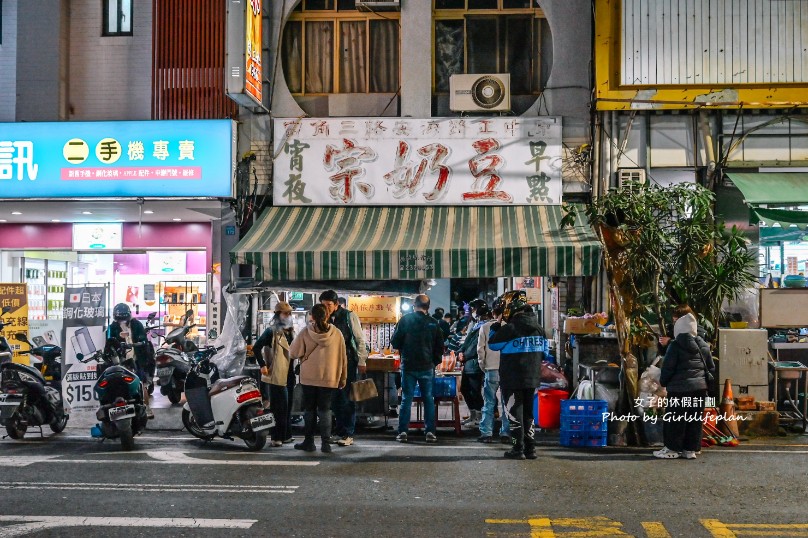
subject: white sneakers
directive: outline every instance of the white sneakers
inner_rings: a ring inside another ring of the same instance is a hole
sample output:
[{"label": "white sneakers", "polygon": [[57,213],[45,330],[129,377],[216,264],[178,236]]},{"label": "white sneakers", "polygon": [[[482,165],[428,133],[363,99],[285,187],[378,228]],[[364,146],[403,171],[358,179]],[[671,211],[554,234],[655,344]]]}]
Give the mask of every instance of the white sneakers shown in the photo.
[{"label": "white sneakers", "polygon": [[663,449],[653,452],[653,456],[660,459],[676,459],[680,458],[687,459],[696,459],[697,455],[696,451],[686,451],[678,452],[671,450],[666,447],[661,448]]}]

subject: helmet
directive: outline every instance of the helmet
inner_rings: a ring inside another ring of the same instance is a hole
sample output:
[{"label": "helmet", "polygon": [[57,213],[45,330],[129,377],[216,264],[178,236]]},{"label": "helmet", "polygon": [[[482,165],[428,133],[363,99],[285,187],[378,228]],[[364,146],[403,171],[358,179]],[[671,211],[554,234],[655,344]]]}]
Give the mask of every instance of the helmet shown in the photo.
[{"label": "helmet", "polygon": [[509,321],[513,315],[523,310],[528,306],[526,294],[525,290],[514,290],[505,293],[501,298],[501,305],[503,309],[503,318],[505,321]]},{"label": "helmet", "polygon": [[124,303],[118,303],[113,309],[113,319],[116,321],[129,321],[131,318],[131,311],[128,305]]},{"label": "helmet", "polygon": [[491,309],[489,308],[487,304],[482,305],[476,309],[476,313],[478,318],[485,316],[487,316],[491,313]]},{"label": "helmet", "polygon": [[478,298],[473,300],[469,303],[470,308],[477,310],[478,310],[482,307],[486,306],[487,308],[487,303],[483,300]]}]

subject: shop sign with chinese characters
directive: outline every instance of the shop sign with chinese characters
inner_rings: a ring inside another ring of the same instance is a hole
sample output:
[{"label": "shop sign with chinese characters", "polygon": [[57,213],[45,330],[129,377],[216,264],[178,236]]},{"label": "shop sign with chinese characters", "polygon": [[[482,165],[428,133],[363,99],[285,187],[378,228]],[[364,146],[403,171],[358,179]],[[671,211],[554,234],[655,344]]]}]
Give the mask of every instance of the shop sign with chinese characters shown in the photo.
[{"label": "shop sign with chinese characters", "polygon": [[398,321],[399,307],[399,298],[395,297],[368,296],[366,297],[348,297],[348,309],[356,313],[362,323],[395,323]]},{"label": "shop sign with chinese characters", "polygon": [[6,325],[0,333],[4,336],[12,351],[12,361],[26,365],[30,363],[27,353],[29,346],[15,339],[14,334],[22,333],[29,337],[28,316],[28,302],[27,283],[0,283],[0,307],[9,311],[1,317]]},{"label": "shop sign with chinese characters", "polygon": [[235,123],[229,120],[173,120],[163,121],[0,123],[0,198],[151,197],[231,197],[233,193],[233,173],[235,165]]},{"label": "shop sign with chinese characters", "polygon": [[389,118],[323,119],[275,119],[274,134],[277,141],[275,166],[274,201],[276,205],[475,205],[485,204],[538,205],[559,205],[562,197],[562,126],[560,117],[488,117],[484,118],[437,118],[429,119]]}]

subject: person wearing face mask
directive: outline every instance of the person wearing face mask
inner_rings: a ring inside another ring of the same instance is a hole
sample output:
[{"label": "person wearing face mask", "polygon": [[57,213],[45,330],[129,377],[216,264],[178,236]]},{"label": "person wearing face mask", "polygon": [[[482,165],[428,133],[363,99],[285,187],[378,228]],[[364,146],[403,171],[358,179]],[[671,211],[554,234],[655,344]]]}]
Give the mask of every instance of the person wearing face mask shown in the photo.
[{"label": "person wearing face mask", "polygon": [[291,306],[286,302],[281,301],[276,305],[274,316],[269,326],[254,344],[253,349],[256,360],[261,368],[262,380],[268,388],[270,409],[275,417],[276,424],[272,431],[272,437],[271,446],[277,447],[294,440],[291,434],[291,407],[289,403],[288,383],[290,375],[294,377],[294,370],[288,349],[294,339],[294,332]]}]

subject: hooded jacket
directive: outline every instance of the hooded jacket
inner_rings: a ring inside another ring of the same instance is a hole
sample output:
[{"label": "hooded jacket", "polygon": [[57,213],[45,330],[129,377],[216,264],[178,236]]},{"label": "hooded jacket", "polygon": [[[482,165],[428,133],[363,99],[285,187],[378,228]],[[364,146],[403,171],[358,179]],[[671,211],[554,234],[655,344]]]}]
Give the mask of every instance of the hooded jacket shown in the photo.
[{"label": "hooded jacket", "polygon": [[289,350],[290,358],[300,358],[300,381],[301,385],[330,388],[339,388],[345,386],[347,379],[347,354],[343,336],[339,330],[332,323],[326,333],[319,333],[309,327],[303,330],[292,343]]},{"label": "hooded jacket", "polygon": [[690,313],[677,320],[674,326],[674,338],[669,344],[662,367],[660,382],[670,393],[694,392],[708,389],[705,370],[714,375],[715,367],[709,346],[701,337],[697,336],[697,323],[695,317]]},{"label": "hooded jacket", "polygon": [[500,322],[494,320],[486,323],[479,329],[479,339],[477,344],[479,365],[484,370],[499,370],[500,360],[500,353],[489,348],[488,343],[490,336],[500,328]]},{"label": "hooded jacket", "polygon": [[517,390],[535,388],[539,387],[541,382],[541,365],[546,347],[545,333],[539,325],[535,314],[531,311],[524,311],[514,314],[509,322],[504,324],[494,333],[489,337],[488,346],[491,350],[500,352],[500,362],[499,369],[501,386],[508,390]]}]

